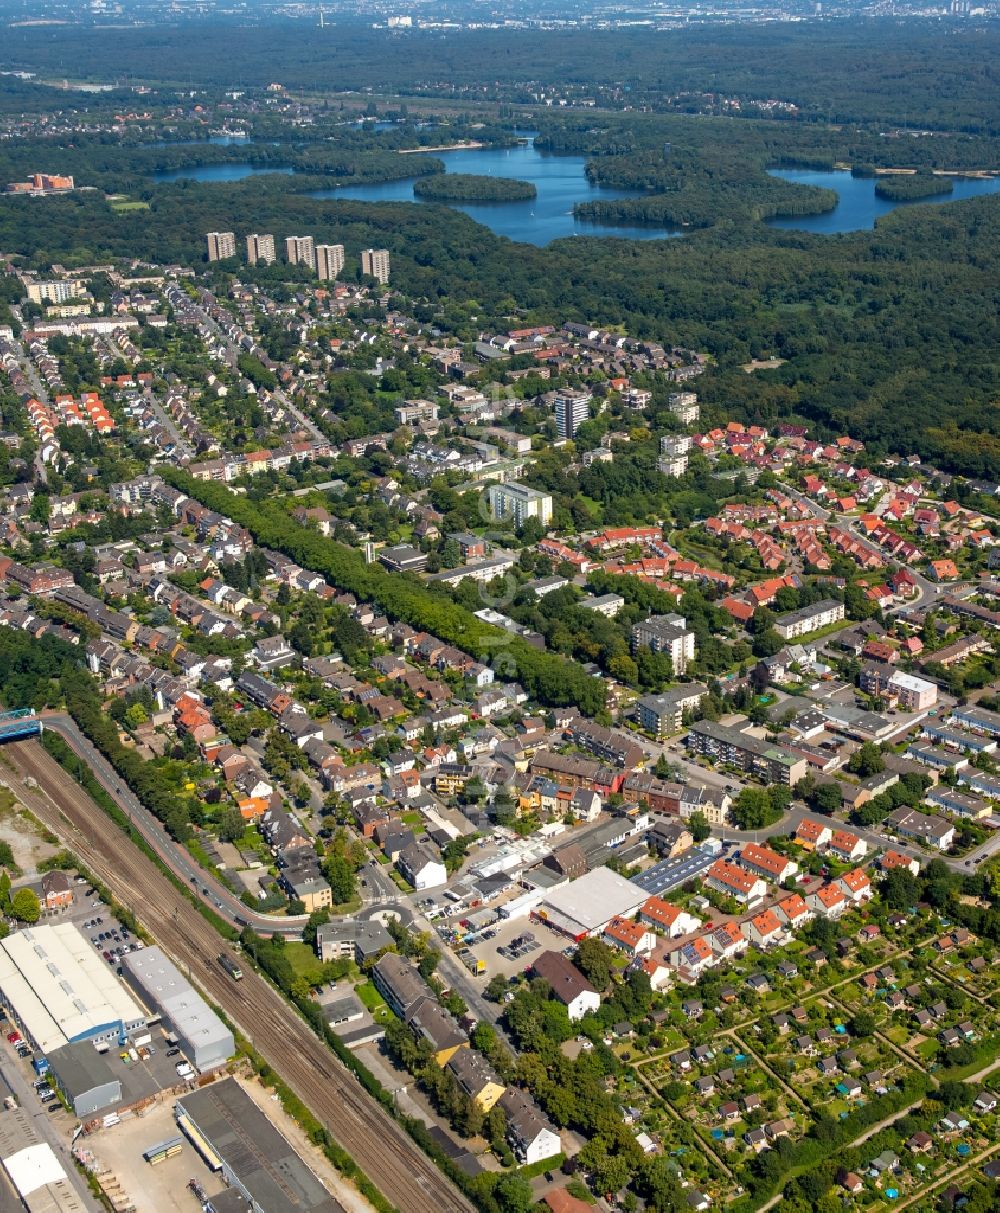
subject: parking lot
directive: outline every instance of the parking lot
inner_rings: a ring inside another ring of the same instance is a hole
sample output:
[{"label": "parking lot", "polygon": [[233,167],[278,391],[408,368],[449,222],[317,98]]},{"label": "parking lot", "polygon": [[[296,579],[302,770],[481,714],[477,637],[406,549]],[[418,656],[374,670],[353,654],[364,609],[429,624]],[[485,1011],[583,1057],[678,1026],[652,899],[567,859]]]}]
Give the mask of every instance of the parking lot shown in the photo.
[{"label": "parking lot", "polygon": [[524,972],[544,950],[562,951],[570,946],[570,940],[543,923],[532,921],[526,916],[510,920],[501,920],[488,929],[495,933],[489,938],[482,938],[469,946],[469,956],[485,963],[485,976],[489,978],[499,974],[508,977]]}]

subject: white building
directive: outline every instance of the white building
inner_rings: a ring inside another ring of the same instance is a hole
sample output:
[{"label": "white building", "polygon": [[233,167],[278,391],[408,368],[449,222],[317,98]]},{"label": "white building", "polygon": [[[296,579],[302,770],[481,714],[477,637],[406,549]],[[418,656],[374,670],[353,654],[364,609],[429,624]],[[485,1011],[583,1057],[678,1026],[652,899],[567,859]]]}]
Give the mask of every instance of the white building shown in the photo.
[{"label": "white building", "polygon": [[600,596],[589,596],[582,599],[576,604],[579,608],[593,611],[607,618],[614,618],[625,607],[625,600],[622,596],[612,593],[608,593]]},{"label": "white building", "polygon": [[574,389],[562,389],[556,393],[553,402],[557,433],[561,439],[572,439],[582,424],[589,419],[589,405],[593,396],[589,391]]},{"label": "white building", "polygon": [[530,1165],[558,1155],[563,1150],[560,1137],[531,1098],[519,1088],[508,1088],[498,1102],[506,1117],[508,1140],[519,1162],[523,1165]]},{"label": "white building", "polygon": [[775,621],[775,629],[782,639],[787,640],[813,632],[845,618],[845,608],[843,603],[832,599],[827,599],[781,615]]},{"label": "white building", "polygon": [[899,704],[904,710],[912,712],[926,711],[937,702],[938,692],[937,686],[929,681],[898,670],[889,679],[888,688],[896,692]]},{"label": "white building", "polygon": [[430,849],[418,843],[412,843],[400,852],[397,862],[400,870],[405,879],[418,891],[436,887],[445,884],[447,880],[447,873],[445,865]]},{"label": "white building", "polygon": [[157,945],[126,954],[122,960],[123,973],[145,1003],[175,1035],[186,1057],[199,1071],[204,1072],[225,1064],[235,1051],[235,1042],[231,1031]]},{"label": "white building", "polygon": [[34,926],[15,933],[0,942],[0,1000],[29,1042],[43,1055],[73,1041],[84,1040],[116,1042],[147,1023],[144,1013],[82,933],[71,922],[52,926]]},{"label": "white building", "polygon": [[535,917],[576,940],[602,932],[610,920],[617,916],[630,917],[648,898],[647,892],[606,867],[599,867],[570,883],[551,889],[535,911]]},{"label": "white building", "polygon": [[532,968],[536,977],[548,983],[554,998],[566,1006],[569,1019],[574,1022],[599,1009],[601,1001],[600,995],[570,960],[560,952],[549,950],[540,954],[533,963]]},{"label": "white building", "polygon": [[695,657],[695,633],[687,628],[686,620],[678,614],[671,613],[664,615],[655,615],[635,625],[632,630],[631,641],[633,653],[640,647],[648,647],[654,653],[665,653],[670,657],[674,673],[679,675],[685,672],[688,663]]},{"label": "white building", "polygon": [[700,415],[700,407],[697,402],[697,394],[690,392],[670,393],[668,400],[668,407],[677,419],[683,424],[691,424],[697,421]]},{"label": "white building", "polygon": [[488,502],[492,517],[500,521],[510,518],[519,528],[529,518],[537,518],[544,527],[550,525],[552,518],[552,496],[517,482],[491,484],[488,489]]},{"label": "white building", "polygon": [[678,477],[683,476],[688,468],[688,457],[685,453],[677,455],[660,455],[657,464],[658,469],[664,476]]}]

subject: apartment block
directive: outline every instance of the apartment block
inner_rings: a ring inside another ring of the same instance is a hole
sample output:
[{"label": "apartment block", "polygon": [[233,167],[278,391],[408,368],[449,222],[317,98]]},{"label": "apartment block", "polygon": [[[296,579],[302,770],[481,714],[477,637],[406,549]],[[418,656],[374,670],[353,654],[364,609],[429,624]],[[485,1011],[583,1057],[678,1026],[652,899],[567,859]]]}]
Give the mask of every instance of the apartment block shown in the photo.
[{"label": "apartment block", "polygon": [[315,247],[315,266],[318,277],[322,280],[335,280],[343,269],[345,262],[344,246],[340,244],[320,244]]},{"label": "apartment block", "polygon": [[236,241],[234,232],[209,232],[206,236],[208,262],[214,262],[236,256]]},{"label": "apartment block", "polygon": [[683,674],[688,664],[695,657],[695,635],[687,626],[685,618],[677,614],[672,613],[665,615],[655,615],[633,626],[630,643],[634,652],[641,647],[647,647],[654,653],[665,653],[670,657],[675,675]]},{"label": "apartment block", "polygon": [[894,672],[889,681],[887,686],[897,694],[899,704],[904,710],[912,712],[926,711],[937,702],[938,690],[936,684],[904,672]]},{"label": "apartment block", "polygon": [[792,786],[806,775],[807,763],[782,748],[739,731],[710,721],[699,721],[690,727],[686,741],[687,747],[694,752],[732,766],[755,776],[765,783]]},{"label": "apartment block", "polygon": [[562,439],[572,439],[580,427],[589,417],[589,405],[593,396],[588,390],[564,389],[555,394],[553,403],[557,432]]},{"label": "apartment block", "polygon": [[832,599],[827,599],[819,602],[779,616],[775,623],[775,629],[784,640],[789,640],[820,629],[845,618],[845,608],[843,603]]},{"label": "apartment block", "polygon": [[299,264],[307,265],[311,269],[316,270],[316,252],[314,238],[310,236],[290,236],[285,239],[286,259],[290,265]]},{"label": "apartment block", "polygon": [[276,260],[275,244],[273,234],[250,234],[246,236],[247,260],[250,265],[263,264],[273,264]]},{"label": "apartment block", "polygon": [[637,701],[636,708],[637,721],[643,730],[659,740],[678,731],[681,727],[684,712],[696,710],[704,696],[708,693],[706,685],[695,683],[683,685],[664,693],[644,696]]},{"label": "apartment block", "polygon": [[78,279],[62,279],[37,282],[27,284],[26,289],[29,300],[37,304],[48,303],[60,304],[72,299],[78,298],[85,293],[82,281]]},{"label": "apartment block", "polygon": [[668,406],[670,410],[679,421],[684,424],[691,424],[699,420],[700,414],[700,407],[697,402],[697,394],[690,392],[670,393],[668,400]]},{"label": "apartment block", "polygon": [[691,438],[685,434],[672,434],[661,437],[660,442],[660,456],[657,466],[661,473],[670,476],[679,476],[684,475],[688,467],[688,458],[691,445]]},{"label": "apartment block", "polygon": [[361,267],[362,273],[375,279],[382,284],[388,284],[390,273],[390,256],[388,250],[369,248],[361,252]]},{"label": "apartment block", "polygon": [[491,516],[500,521],[510,518],[519,528],[529,518],[537,518],[543,526],[548,526],[552,519],[552,496],[516,482],[490,484],[488,491],[488,500]]}]

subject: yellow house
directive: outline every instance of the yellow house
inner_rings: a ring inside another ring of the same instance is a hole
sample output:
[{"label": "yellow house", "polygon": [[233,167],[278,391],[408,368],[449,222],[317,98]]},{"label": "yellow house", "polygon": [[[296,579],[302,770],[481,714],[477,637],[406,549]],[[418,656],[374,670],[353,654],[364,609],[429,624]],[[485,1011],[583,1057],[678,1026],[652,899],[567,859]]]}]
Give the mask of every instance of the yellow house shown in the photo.
[{"label": "yellow house", "polygon": [[535,789],[529,789],[519,794],[517,804],[518,816],[532,815],[536,813],[541,809],[542,801],[540,793]]},{"label": "yellow house", "polygon": [[497,1103],[506,1088],[483,1055],[471,1049],[461,1049],[454,1054],[447,1064],[447,1068],[452,1074],[462,1089],[485,1114]]}]

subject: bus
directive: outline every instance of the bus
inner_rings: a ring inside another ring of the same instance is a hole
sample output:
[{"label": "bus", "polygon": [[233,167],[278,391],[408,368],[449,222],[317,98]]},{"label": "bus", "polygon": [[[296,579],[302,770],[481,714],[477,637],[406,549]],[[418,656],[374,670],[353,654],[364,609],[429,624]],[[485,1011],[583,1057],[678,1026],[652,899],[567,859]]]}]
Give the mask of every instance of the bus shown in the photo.
[{"label": "bus", "polygon": [[240,967],[230,955],[223,953],[218,956],[218,961],[228,974],[236,981],[242,980],[243,975]]}]

